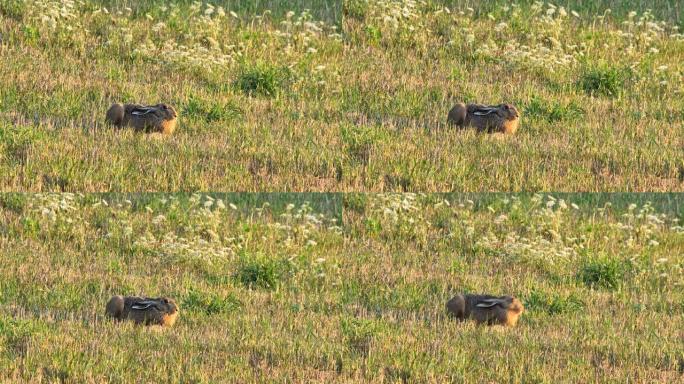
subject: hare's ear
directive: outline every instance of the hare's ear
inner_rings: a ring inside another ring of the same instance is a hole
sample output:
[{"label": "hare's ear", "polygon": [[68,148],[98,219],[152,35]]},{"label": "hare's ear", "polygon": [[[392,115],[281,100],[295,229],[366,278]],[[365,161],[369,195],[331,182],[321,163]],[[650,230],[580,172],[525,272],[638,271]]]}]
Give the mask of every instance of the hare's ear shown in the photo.
[{"label": "hare's ear", "polygon": [[492,307],[497,305],[502,306],[506,306],[506,305],[511,303],[512,302],[512,298],[504,296],[503,297],[495,298],[490,298],[482,300],[481,302],[476,305],[477,307],[486,308]]},{"label": "hare's ear", "polygon": [[498,300],[494,299],[487,299],[489,300],[484,300],[476,305],[476,307],[481,308],[490,308],[499,304]]},{"label": "hare's ear", "polygon": [[149,301],[141,301],[141,302],[133,304],[131,307],[132,309],[137,310],[145,310],[149,308],[154,305],[154,303]]}]

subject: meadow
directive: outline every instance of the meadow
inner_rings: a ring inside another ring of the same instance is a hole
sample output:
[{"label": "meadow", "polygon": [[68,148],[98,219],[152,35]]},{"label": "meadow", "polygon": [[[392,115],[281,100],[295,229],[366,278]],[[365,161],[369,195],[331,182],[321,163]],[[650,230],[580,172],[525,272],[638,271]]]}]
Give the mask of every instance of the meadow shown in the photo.
[{"label": "meadow", "polygon": [[[679,382],[684,374],[684,226],[683,195],[395,194],[300,195],[180,194],[44,194],[0,194],[0,382],[508,382],[512,383],[641,382]],[[517,327],[509,329],[461,323],[446,316],[444,304],[453,294],[466,291],[516,295],[527,307]],[[111,294],[168,295],[180,304],[180,318],[173,328],[149,328],[106,320],[103,307]]]},{"label": "meadow", "polygon": [[[152,191],[433,191],[684,191],[683,135],[684,105],[684,45],[681,1],[570,1],[565,3],[477,1],[351,0],[344,2],[297,1],[133,2],[114,0],[0,0],[0,189],[20,191],[123,192]],[[115,130],[103,123],[106,108],[114,101],[169,102],[180,111],[178,131],[169,138]],[[444,126],[447,112],[456,100],[489,103],[512,102],[522,113],[521,128],[516,136],[483,135]]]}]

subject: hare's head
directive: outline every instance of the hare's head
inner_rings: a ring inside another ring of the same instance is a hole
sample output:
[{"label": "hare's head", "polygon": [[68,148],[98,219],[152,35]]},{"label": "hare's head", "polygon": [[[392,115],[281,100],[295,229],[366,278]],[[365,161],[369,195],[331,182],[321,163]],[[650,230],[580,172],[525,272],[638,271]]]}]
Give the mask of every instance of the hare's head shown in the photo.
[{"label": "hare's head", "polygon": [[173,299],[168,298],[164,297],[161,297],[155,300],[158,302],[157,307],[160,317],[156,319],[159,325],[170,327],[175,323],[178,316],[179,310],[178,306]]},{"label": "hare's head", "polygon": [[499,106],[503,117],[509,120],[514,120],[518,118],[519,117],[519,113],[517,109],[513,105],[509,104],[503,104]]},{"label": "hare's head", "polygon": [[519,314],[523,312],[524,311],[524,307],[521,301],[516,298],[511,297],[510,299],[511,301],[508,310],[514,313]]},{"label": "hare's head", "polygon": [[165,297],[161,297],[157,299],[154,300],[158,302],[157,307],[157,308],[160,312],[168,314],[172,314],[177,313],[179,309],[178,306],[174,300],[170,298]]},{"label": "hare's head", "polygon": [[177,113],[176,111],[172,106],[165,104],[161,103],[163,104],[158,104],[158,108],[166,119],[169,120],[175,119],[177,117]]}]

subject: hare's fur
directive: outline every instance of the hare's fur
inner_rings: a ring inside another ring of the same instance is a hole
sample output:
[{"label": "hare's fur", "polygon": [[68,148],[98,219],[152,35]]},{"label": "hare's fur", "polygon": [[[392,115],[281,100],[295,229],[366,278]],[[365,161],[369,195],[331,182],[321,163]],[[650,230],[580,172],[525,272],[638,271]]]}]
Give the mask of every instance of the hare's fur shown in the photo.
[{"label": "hare's fur", "polygon": [[480,132],[513,134],[517,131],[519,123],[519,113],[513,105],[507,104],[503,104],[492,106],[477,104],[470,104],[458,103],[449,111],[447,120],[448,124],[463,127],[474,127]]},{"label": "hare's fur", "polygon": [[498,297],[489,295],[459,294],[448,301],[446,305],[448,313],[460,320],[471,319],[475,320],[478,324],[495,325],[501,325],[511,327],[515,326],[519,317],[524,310],[523,304],[516,298],[509,296],[502,296]]},{"label": "hare's fur", "polygon": [[122,296],[118,295],[112,297],[106,305],[106,315],[117,320],[131,320],[137,324],[152,325],[159,325],[169,327],[174,324],[178,316],[179,308],[173,299],[163,297],[157,298],[147,298],[131,296]]},{"label": "hare's fur", "polygon": [[172,134],[176,127],[177,113],[173,107],[166,104],[160,104],[149,106],[145,106],[137,104],[124,104],[114,103],[108,110],[106,116],[106,121],[120,128],[127,127],[131,127],[138,131],[153,133]]}]

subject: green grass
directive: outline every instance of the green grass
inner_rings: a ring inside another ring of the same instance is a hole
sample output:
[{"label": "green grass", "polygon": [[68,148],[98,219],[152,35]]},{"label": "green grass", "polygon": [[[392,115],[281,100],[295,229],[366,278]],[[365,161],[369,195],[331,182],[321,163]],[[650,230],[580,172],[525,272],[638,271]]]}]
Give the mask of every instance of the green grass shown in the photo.
[{"label": "green grass", "polygon": [[[155,194],[0,194],[0,381],[132,382],[374,382],[389,381],[422,382],[677,382],[681,376],[683,354],[679,338],[684,322],[684,235],[684,195],[577,194],[527,195],[498,194],[350,195],[247,194],[177,195]],[[526,308],[516,329],[487,328],[456,321],[445,315],[444,303],[457,292],[509,293],[521,299]],[[179,302],[180,318],[171,329],[144,328],[105,319],[104,305],[112,294],[167,295]]]},{"label": "green grass", "polygon": [[525,108],[525,114],[530,118],[537,118],[545,120],[550,123],[561,121],[564,121],[570,123],[578,123],[585,114],[584,109],[576,103],[573,102],[567,105],[565,105],[555,102],[543,100],[539,98],[533,98]]},{"label": "green grass", "polygon": [[283,268],[282,261],[274,261],[269,258],[264,260],[254,259],[248,259],[242,262],[234,276],[239,284],[250,289],[256,289],[258,288],[270,290],[277,288],[280,280],[283,276]]},{"label": "green grass", "polygon": [[248,66],[242,69],[234,83],[234,85],[237,89],[250,96],[260,96],[275,97],[284,87],[289,75],[287,68],[278,68],[262,65],[256,65],[254,66]]},{"label": "green grass", "polygon": [[607,257],[598,258],[586,261],[578,273],[578,278],[585,284],[593,288],[598,287],[598,288],[615,289],[619,287],[625,276],[625,271],[626,267],[623,261]]},{"label": "green grass", "polygon": [[625,70],[604,65],[585,69],[581,75],[578,83],[581,89],[592,95],[601,95],[615,97],[621,93],[626,81],[627,75]]},{"label": "green grass", "polygon": [[534,291],[530,293],[525,302],[528,310],[548,313],[549,315],[553,315],[579,312],[585,308],[585,303],[575,294],[571,294],[566,297],[564,297],[558,294],[550,294]]},{"label": "green grass", "polygon": [[234,294],[229,294],[224,297],[213,292],[208,292],[191,290],[181,305],[186,310],[191,312],[204,313],[208,315],[222,314],[226,315],[239,309],[242,307],[242,303],[236,298]]},{"label": "green grass", "polygon": [[[0,5],[0,72],[7,75],[0,78],[0,189],[22,191],[308,191],[681,191],[684,183],[680,136],[684,114],[682,81],[684,40],[674,27],[683,27],[680,2],[575,1],[562,10],[524,0],[515,8],[499,2],[468,1],[448,2],[448,13],[435,1],[421,2],[398,19],[399,2],[348,1],[343,19],[341,2],[218,2],[214,8],[183,1],[171,6],[161,2],[86,1],[67,11],[66,16],[51,20],[48,1],[1,0]],[[520,131],[513,137],[488,136],[445,127],[446,113],[456,101],[515,104],[522,113]],[[181,113],[175,135],[163,138],[115,130],[103,123],[105,111],[111,102],[171,103]]]}]

